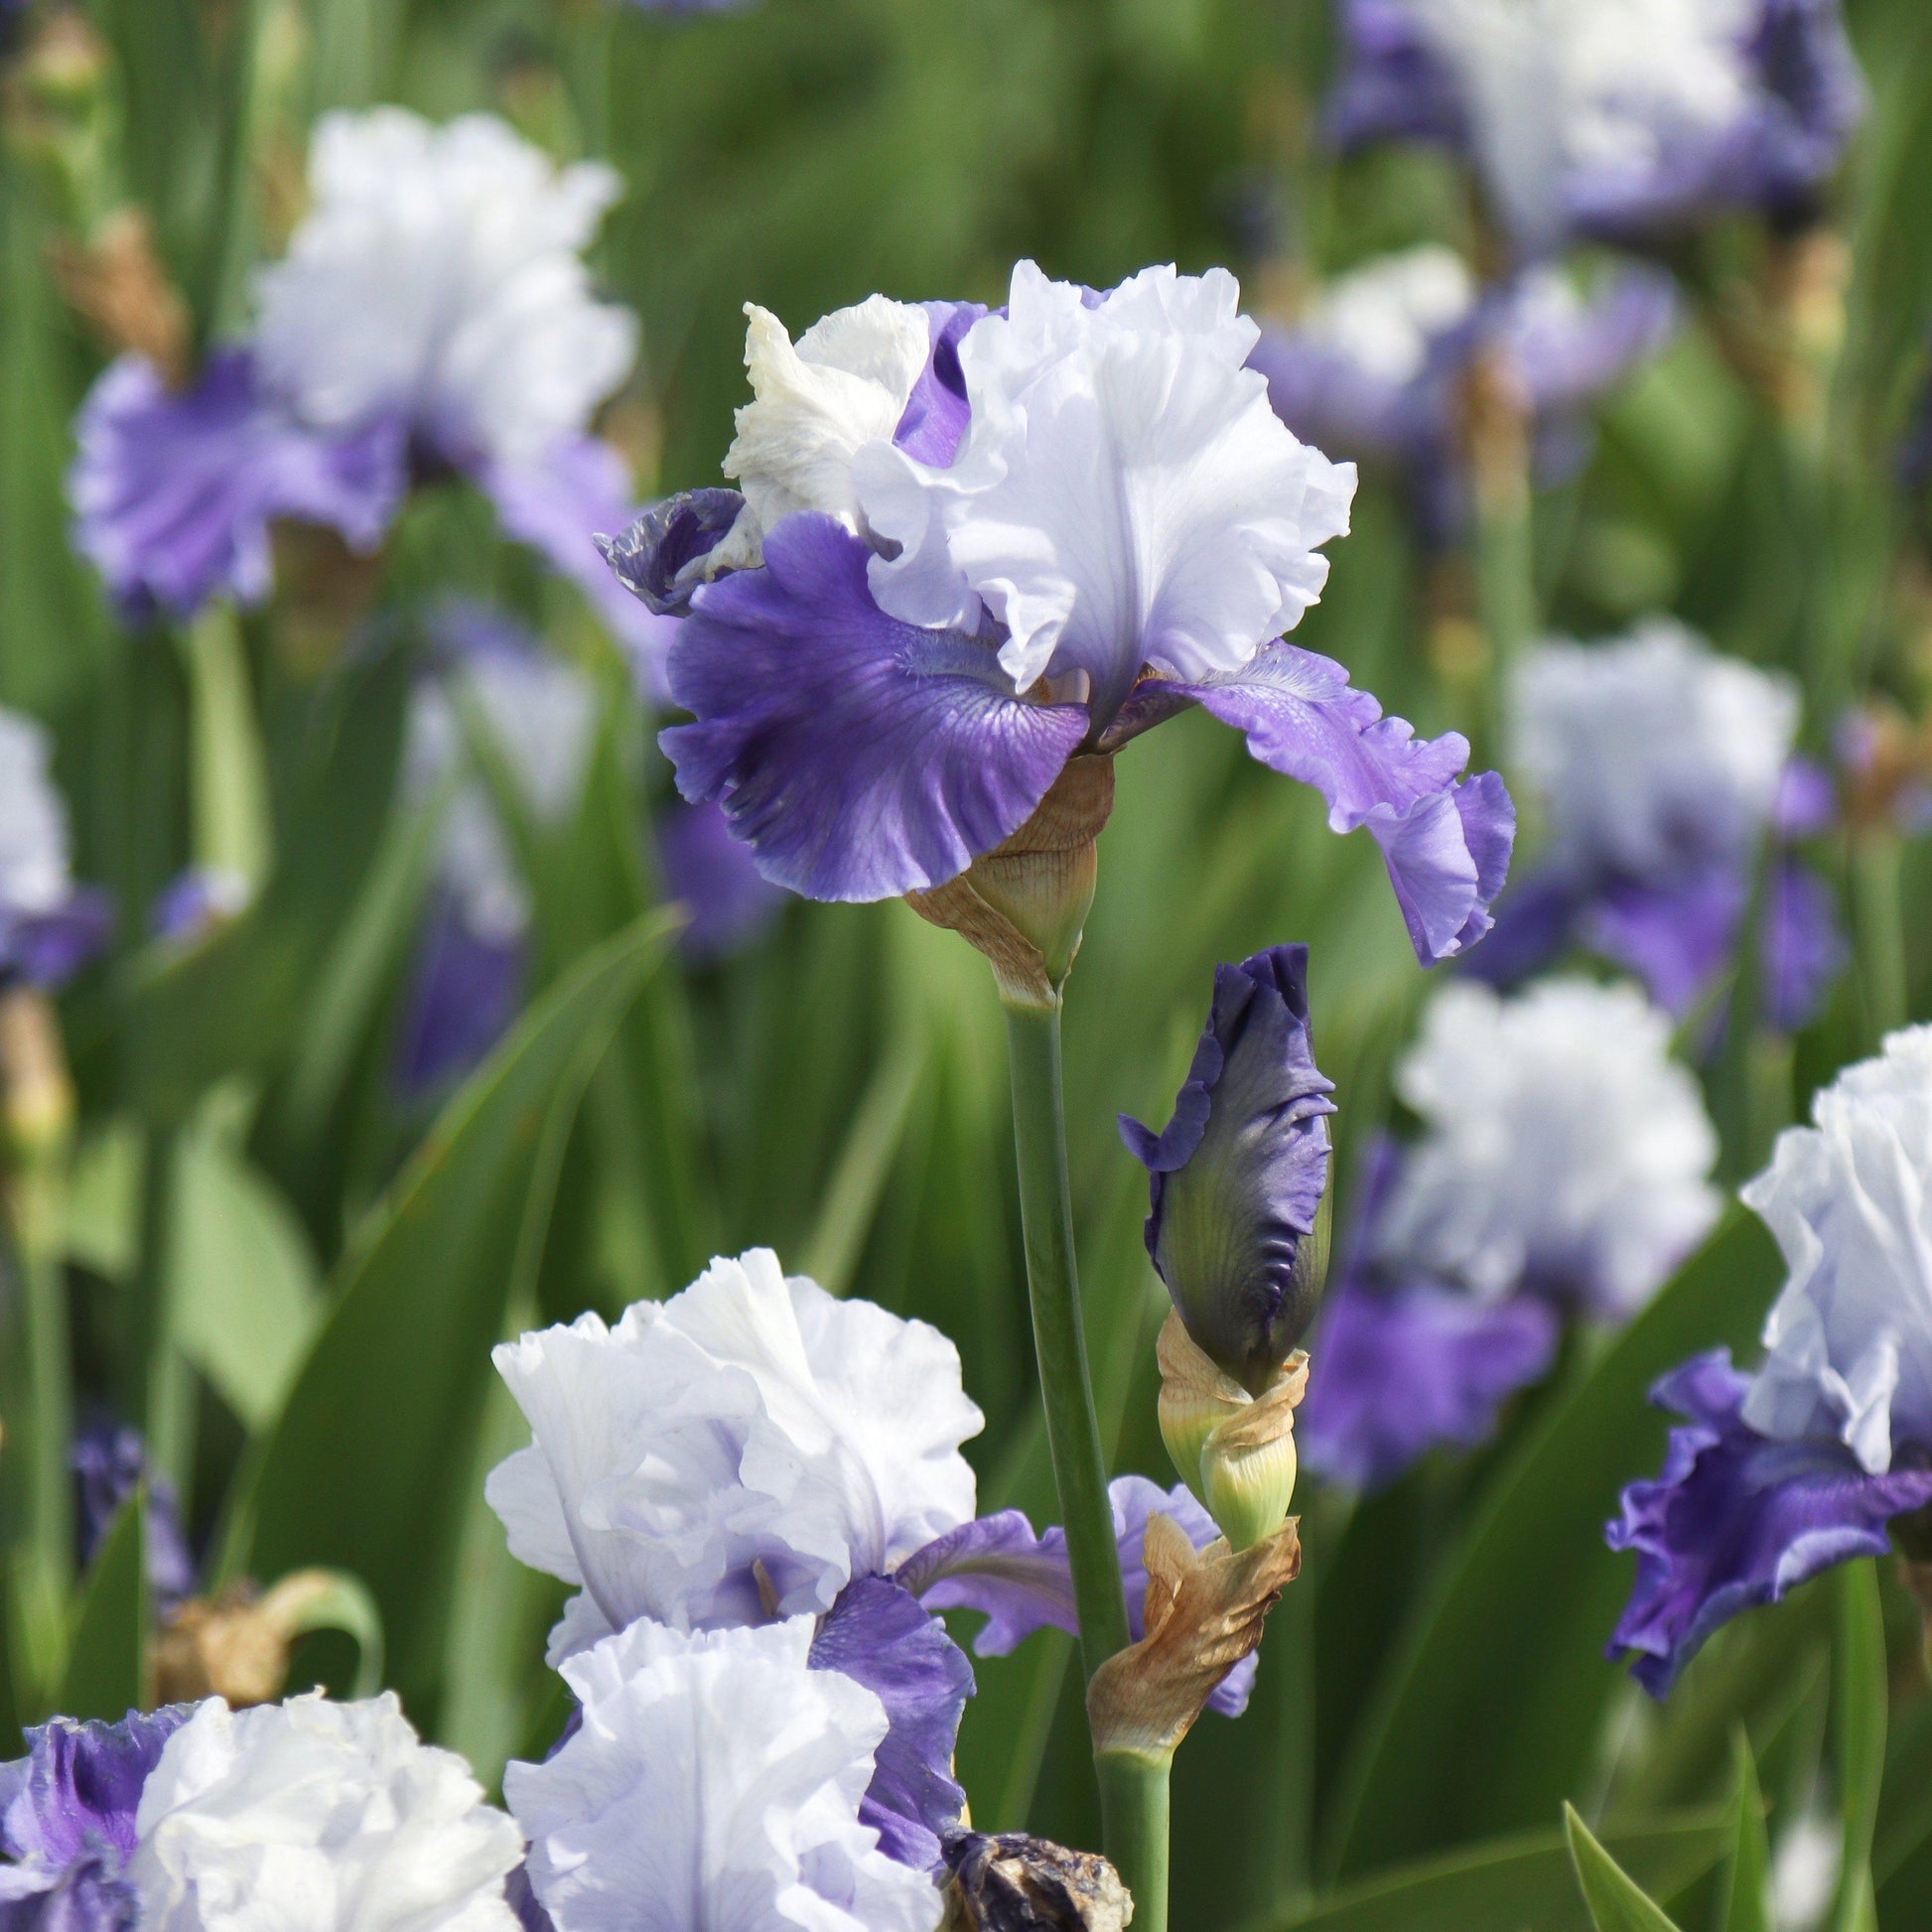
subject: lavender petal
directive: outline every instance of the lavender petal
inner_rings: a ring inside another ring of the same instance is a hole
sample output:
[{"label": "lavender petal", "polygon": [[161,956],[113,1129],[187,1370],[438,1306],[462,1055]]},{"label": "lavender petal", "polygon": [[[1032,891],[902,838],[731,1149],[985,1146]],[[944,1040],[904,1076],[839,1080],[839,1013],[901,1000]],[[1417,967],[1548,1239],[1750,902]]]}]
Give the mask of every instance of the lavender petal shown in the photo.
[{"label": "lavender petal", "polygon": [[916,1869],[934,1869],[941,1862],[941,1840],[960,1823],[966,1795],[950,1773],[959,1724],[975,1683],[969,1662],[938,1622],[899,1582],[867,1576],[846,1586],[821,1623],[808,1655],[811,1668],[840,1671],[875,1693],[886,1707],[891,1728],[877,1751],[875,1774],[860,1808],[860,1820],[881,1832],[881,1850]]},{"label": "lavender petal", "polygon": [[973,637],[906,626],[878,610],[866,581],[867,547],[828,516],[801,514],[784,519],[764,540],[765,568],[723,579],[700,592],[670,653],[670,695],[697,719],[660,735],[688,801],[717,800],[766,878],[809,897],[845,900],[878,899],[943,884],[1025,823],[1087,731],[1083,706],[1024,704],[1006,687],[993,652]]},{"label": "lavender petal", "polygon": [[1632,1674],[1656,1697],[1665,1696],[1682,1667],[1718,1627],[1746,1608],[1772,1601],[1833,1564],[1888,1552],[1887,1520],[1932,1501],[1932,1468],[1901,1468],[1869,1475],[1840,1441],[1776,1443],[1747,1428],[1739,1413],[1750,1380],[1733,1369],[1726,1349],[1693,1358],[1656,1385],[1651,1400],[1686,1420],[1671,1432],[1660,1478],[1628,1484],[1605,1534],[1609,1547],[1638,1554],[1637,1582],[1609,1645],[1610,1656],[1630,1655]]}]

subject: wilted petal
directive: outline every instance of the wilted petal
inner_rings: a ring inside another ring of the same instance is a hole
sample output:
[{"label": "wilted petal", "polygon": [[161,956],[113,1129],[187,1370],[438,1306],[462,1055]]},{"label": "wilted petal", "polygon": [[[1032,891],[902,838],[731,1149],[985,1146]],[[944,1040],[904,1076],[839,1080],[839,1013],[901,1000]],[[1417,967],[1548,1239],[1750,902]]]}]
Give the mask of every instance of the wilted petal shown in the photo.
[{"label": "wilted petal", "polygon": [[948,1925],[958,1925],[965,1932],[1121,1932],[1133,1915],[1133,1902],[1113,1864],[1097,1855],[1076,1852],[1023,1833],[988,1835],[968,1831],[955,1835],[946,1846],[946,1862],[953,1876],[947,1888]]},{"label": "wilted petal", "polygon": [[593,539],[619,584],[659,617],[682,617],[688,613],[693,592],[706,580],[712,555],[736,523],[744,507],[744,496],[736,490],[709,486],[680,493],[643,510],[617,535],[596,534]]},{"label": "wilted petal", "polygon": [[1380,1290],[1351,1283],[1331,1294],[1311,1342],[1309,1395],[1297,1421],[1301,1451],[1308,1466],[1352,1489],[1373,1490],[1393,1480],[1425,1453],[1442,1447],[1471,1448],[1491,1435],[1502,1403],[1547,1373],[1555,1355],[1561,1320],[1549,1304],[1525,1295],[1494,1303],[1433,1284]]},{"label": "wilted petal", "polygon": [[1332,1085],[1315,1067],[1308,1029],[1307,946],[1279,946],[1217,971],[1211,1011],[1168,1127],[1160,1136],[1123,1115],[1120,1126],[1129,1149],[1150,1171],[1151,1207],[1144,1231],[1147,1248],[1195,1343],[1221,1368],[1256,1394],[1305,1334],[1320,1286],[1319,1273],[1298,1263],[1314,1228],[1329,1168],[1326,1115],[1333,1112]]},{"label": "wilted petal", "polygon": [[717,800],[767,878],[811,897],[852,900],[883,898],[943,884],[1020,827],[1039,802],[1088,729],[1083,707],[1028,704],[1014,697],[990,648],[967,636],[915,629],[881,613],[867,588],[867,547],[826,516],[788,518],[765,539],[765,568],[723,579],[702,592],[670,652],[671,696],[697,719],[661,735],[687,800]]},{"label": "wilted petal", "polygon": [[1862,1556],[1882,1556],[1891,1547],[1884,1526],[1890,1518],[1932,1502],[1932,1468],[1914,1467],[1869,1474],[1842,1443],[1814,1438],[1777,1443],[1758,1434],[1741,1417],[1750,1380],[1732,1369],[1727,1349],[1695,1358],[1657,1384],[1652,1400],[1687,1421],[1672,1431],[1660,1479],[1630,1483],[1605,1533],[1610,1548],[1638,1553],[1637,1583],[1611,1641],[1610,1656],[1632,1655],[1632,1674],[1654,1695],[1663,1697],[1686,1662],[1721,1624],[1747,1608],[1773,1601],[1828,1567]]},{"label": "wilted petal", "polygon": [[1380,845],[1419,959],[1426,965],[1464,951],[1489,929],[1489,905],[1503,883],[1514,836],[1515,810],[1497,773],[1457,781],[1468,759],[1468,742],[1453,732],[1432,741],[1417,739],[1407,721],[1383,715],[1373,695],[1350,687],[1345,670],[1336,662],[1285,642],[1264,649],[1245,669],[1201,681],[1142,688],[1151,704],[1198,702],[1220,721],[1244,732],[1251,755],[1272,768],[1316,787],[1327,801],[1329,829],[1343,833],[1365,824]]},{"label": "wilted petal", "polygon": [[269,524],[286,518],[328,525],[358,551],[378,546],[406,488],[406,434],[400,421],[384,416],[332,433],[304,426],[258,382],[254,360],[245,349],[211,354],[194,388],[175,395],[151,365],[135,356],[116,361],[98,379],[75,420],[77,454],[67,486],[75,517],[74,542],[130,613],[190,617],[209,599],[226,595],[247,606],[261,602],[272,587]]},{"label": "wilted petal", "polygon": [[[1063,1529],[1055,1526],[1036,1536],[1023,1511],[1008,1510],[966,1524],[922,1549],[897,1570],[895,1579],[930,1609],[962,1608],[981,1611],[989,1618],[972,1643],[977,1655],[1005,1655],[1035,1631],[1050,1626],[1077,1635],[1078,1624]],[[1158,1512],[1179,1526],[1198,1550],[1220,1538],[1216,1525],[1183,1483],[1167,1491],[1143,1476],[1114,1477],[1109,1490],[1131,1632],[1136,1641],[1144,1634],[1142,1618],[1147,1583],[1145,1544],[1149,1518]],[[1208,1706],[1236,1718],[1245,1708],[1255,1675],[1253,1661],[1236,1664],[1216,1689]]]},{"label": "wilted petal", "polygon": [[807,1658],[813,1669],[841,1671],[874,1693],[885,1707],[891,1727],[876,1751],[874,1776],[859,1810],[860,1821],[879,1830],[881,1849],[902,1863],[927,1871],[939,1865],[942,1839],[959,1825],[966,1797],[951,1771],[960,1718],[975,1686],[971,1666],[940,1624],[898,1582],[867,1576],[847,1586],[817,1629]]}]

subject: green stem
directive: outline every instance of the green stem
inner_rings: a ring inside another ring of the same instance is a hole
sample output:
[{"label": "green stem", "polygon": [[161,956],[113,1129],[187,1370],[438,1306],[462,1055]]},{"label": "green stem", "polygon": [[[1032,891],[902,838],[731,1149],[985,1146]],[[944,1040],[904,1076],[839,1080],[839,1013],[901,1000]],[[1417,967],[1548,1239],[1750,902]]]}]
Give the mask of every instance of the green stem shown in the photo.
[{"label": "green stem", "polygon": [[170,1477],[186,1507],[192,1449],[192,1380],[177,1343],[171,1259],[177,1135],[172,1125],[150,1124],[145,1133],[138,1267],[127,1331],[126,1386],[128,1408],[146,1441],[150,1466]]},{"label": "green stem", "polygon": [[1906,1025],[1909,1005],[1907,962],[1902,899],[1902,842],[1894,832],[1878,828],[1857,837],[1852,854],[1859,971],[1870,1041],[1874,1047],[1881,1036]]},{"label": "green stem", "polygon": [[1146,1756],[1136,1752],[1099,1752],[1095,1759],[1101,1796],[1104,1841],[1108,1855],[1133,1897],[1133,1932],[1167,1932],[1169,1896],[1170,1787],[1171,1758]]},{"label": "green stem", "polygon": [[1035,1338],[1048,1442],[1066,1537],[1086,1677],[1131,1639],[1080,1312],[1064,1138],[1058,1011],[1007,1008],[1021,1205]]},{"label": "green stem", "polygon": [[71,1581],[73,1561],[73,1509],[70,1472],[72,1413],[70,1343],[66,1282],[61,1258],[23,1242],[20,1251],[32,1391],[32,1537],[38,1563],[57,1589],[64,1591]]},{"label": "green stem", "polygon": [[1539,621],[1530,498],[1527,487],[1505,491],[1479,506],[1476,523],[1476,592],[1478,621],[1486,648],[1488,693],[1479,752],[1481,759],[1499,765],[1506,757],[1514,675],[1535,637]]}]

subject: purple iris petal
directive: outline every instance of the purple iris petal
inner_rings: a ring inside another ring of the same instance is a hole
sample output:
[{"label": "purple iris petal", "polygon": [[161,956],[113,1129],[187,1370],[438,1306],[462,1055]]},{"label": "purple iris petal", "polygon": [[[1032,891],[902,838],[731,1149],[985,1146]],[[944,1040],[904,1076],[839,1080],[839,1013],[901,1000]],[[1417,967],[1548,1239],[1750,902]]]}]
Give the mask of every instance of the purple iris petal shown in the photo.
[{"label": "purple iris petal", "polygon": [[1544,1375],[1554,1358],[1560,1321],[1553,1308],[1527,1295],[1492,1303],[1434,1284],[1384,1289],[1353,1280],[1330,1295],[1311,1347],[1309,1394],[1297,1418],[1297,1437],[1307,1465],[1337,1481],[1366,1491],[1388,1483],[1434,1448],[1477,1445],[1492,1433],[1501,1404]]},{"label": "purple iris petal", "polygon": [[246,605],[261,602],[273,584],[268,526],[279,518],[333,526],[353,549],[372,550],[380,542],[407,486],[406,438],[401,423],[385,418],[341,435],[307,429],[257,383],[252,354],[232,348],[211,355],[193,389],[175,395],[149,362],[125,356],[102,373],[74,422],[78,451],[69,479],[76,547],[93,563],[123,606],[135,615],[191,616],[209,598],[225,594]]},{"label": "purple iris petal", "polygon": [[[1535,280],[1519,281],[1501,298],[1491,326],[1539,418],[1582,410],[1619,382],[1625,374],[1664,345],[1678,323],[1680,308],[1674,280],[1660,270],[1638,266],[1621,270],[1600,294],[1573,307],[1537,300]],[[1549,465],[1539,471],[1545,481],[1554,481]]]},{"label": "purple iris petal", "polygon": [[749,848],[732,837],[726,816],[716,804],[677,805],[657,822],[656,837],[666,896],[684,904],[690,918],[680,937],[685,957],[700,962],[731,956],[754,941],[770,924],[786,895],[759,874]]},{"label": "purple iris petal", "polygon": [[1346,0],[1341,19],[1343,66],[1325,117],[1330,138],[1344,150],[1383,138],[1411,137],[1459,146],[1466,142],[1466,121],[1454,78],[1439,58],[1412,10],[1397,0]]},{"label": "purple iris petal", "polygon": [[555,1923],[533,1892],[525,1864],[519,1864],[505,1879],[505,1898],[523,1932],[555,1932]]},{"label": "purple iris petal", "polygon": [[[1006,1655],[1034,1631],[1050,1626],[1077,1635],[1078,1625],[1063,1530],[1055,1525],[1036,1536],[1023,1511],[1008,1510],[967,1523],[933,1541],[901,1565],[895,1579],[928,1609],[962,1608],[983,1612],[988,1620],[972,1643],[977,1655]],[[1115,1477],[1109,1488],[1132,1638],[1143,1637],[1147,1574],[1143,1549],[1148,1519],[1157,1512],[1171,1517],[1199,1551],[1215,1541],[1221,1532],[1183,1483],[1166,1491],[1144,1476]],[[1238,1718],[1246,1708],[1258,1664],[1252,1654],[1232,1669],[1208,1700],[1208,1708]]]},{"label": "purple iris petal", "polygon": [[658,617],[681,617],[689,612],[691,596],[703,581],[706,562],[744,510],[744,497],[738,490],[709,487],[682,492],[642,511],[617,535],[595,534],[593,541],[620,585]]},{"label": "purple iris petal", "polygon": [[697,719],[660,735],[687,800],[717,800],[768,879],[815,899],[871,900],[941,885],[1024,824],[1087,732],[1083,706],[1026,704],[1007,689],[993,651],[973,637],[906,626],[878,610],[867,584],[867,547],[830,517],[803,512],[782,520],[764,539],[765,568],[722,579],[700,591],[669,654],[670,695]]},{"label": "purple iris petal", "polygon": [[1638,1553],[1637,1582],[1608,1648],[1611,1657],[1633,1652],[1632,1673],[1654,1696],[1663,1697],[1685,1664],[1720,1625],[1746,1608],[1773,1601],[1828,1567],[1857,1557],[1884,1555],[1891,1547],[1883,1526],[1890,1518],[1932,1502],[1932,1468],[1897,1468],[1879,1475],[1868,1474],[1840,1441],[1776,1443],[1745,1427],[1739,1413],[1750,1380],[1733,1369],[1727,1349],[1693,1358],[1655,1386],[1652,1401],[1686,1419],[1670,1436],[1660,1479],[1630,1483],[1622,1494],[1620,1515],[1605,1526],[1609,1547]]},{"label": "purple iris petal", "polygon": [[135,1819],[143,1787],[169,1736],[192,1715],[193,1706],[175,1705],[148,1715],[132,1712],[118,1724],[56,1718],[25,1732],[30,1754],[0,1767],[0,1853],[33,1865],[63,1869],[91,1848],[105,1847],[125,1856],[135,1848]]},{"label": "purple iris petal", "polygon": [[628,650],[653,693],[661,683],[661,663],[676,624],[640,602],[607,565],[598,532],[625,529],[634,514],[633,492],[622,460],[611,446],[591,435],[561,439],[540,461],[520,464],[487,463],[477,472],[477,483],[491,499],[504,532],[539,551],[558,572],[581,590],[612,634]]},{"label": "purple iris petal", "polygon": [[933,1869],[941,1861],[941,1839],[959,1824],[966,1796],[950,1772],[959,1724],[975,1685],[970,1664],[937,1620],[898,1583],[875,1576],[855,1580],[841,1591],[813,1639],[808,1660],[812,1668],[840,1671],[876,1694],[886,1708],[891,1727],[876,1755],[874,1777],[860,1808],[860,1821],[880,1831],[882,1851],[915,1869]]},{"label": "purple iris petal", "polygon": [[1761,946],[1763,979],[1762,1008],[1769,1025],[1783,1033],[1800,1030],[1817,1016],[1832,985],[1849,960],[1849,945],[1839,923],[1834,896],[1824,881],[1798,862],[1786,859],[1774,867],[1768,883]]},{"label": "purple iris petal", "polygon": [[74,890],[65,902],[49,911],[0,915],[0,976],[14,974],[43,989],[56,990],[104,948],[113,928],[113,905],[107,894],[93,887]]},{"label": "purple iris petal", "polygon": [[892,441],[914,460],[934,468],[949,468],[971,418],[958,346],[969,330],[988,313],[985,305],[968,302],[929,302],[923,305],[931,334],[931,348],[927,363],[914,384]]},{"label": "purple iris petal", "polygon": [[135,1932],[139,1919],[139,1900],[134,1888],[117,1873],[118,1856],[92,1851],[57,1871],[27,1867],[0,1867],[0,1932]]},{"label": "purple iris petal", "polygon": [[1568,878],[1547,871],[1515,880],[1494,908],[1494,925],[1481,946],[1470,954],[1463,968],[1472,976],[1502,990],[1510,989],[1557,962],[1571,944],[1582,907],[1578,890]]},{"label": "purple iris petal", "polygon": [[1402,718],[1384,717],[1373,695],[1352,688],[1340,664],[1284,641],[1267,646],[1242,670],[1192,684],[1168,684],[1159,695],[1165,703],[1196,701],[1220,721],[1245,732],[1251,755],[1274,769],[1312,785],[1327,799],[1329,829],[1343,833],[1365,824],[1379,843],[1418,957],[1427,965],[1461,952],[1489,930],[1489,907],[1505,877],[1515,829],[1515,809],[1498,774],[1489,772],[1458,783],[1469,746],[1458,733],[1422,741]]},{"label": "purple iris petal", "polygon": [[439,895],[427,920],[396,1059],[397,1080],[406,1094],[421,1095],[468,1071],[489,1051],[514,1018],[521,996],[525,951],[518,942],[487,939],[472,932],[449,895]]},{"label": "purple iris petal", "polygon": [[187,1542],[174,1490],[166,1477],[150,1474],[142,1438],[134,1429],[97,1421],[82,1428],[75,1436],[72,1452],[77,1518],[76,1550],[83,1565],[89,1560],[117,1514],[145,1478],[149,1482],[145,1537],[147,1581],[163,1613],[196,1591],[197,1570]]},{"label": "purple iris petal", "polygon": [[1196,1345],[1227,1372],[1258,1392],[1298,1344],[1312,1317],[1321,1282],[1297,1262],[1314,1226],[1327,1176],[1329,1148],[1323,1117],[1333,1112],[1332,1085],[1315,1067],[1308,1027],[1307,946],[1285,944],[1217,969],[1211,1012],[1167,1128],[1160,1136],[1125,1115],[1119,1121],[1125,1145],[1150,1170],[1150,1211],[1143,1230],[1146,1246]]}]

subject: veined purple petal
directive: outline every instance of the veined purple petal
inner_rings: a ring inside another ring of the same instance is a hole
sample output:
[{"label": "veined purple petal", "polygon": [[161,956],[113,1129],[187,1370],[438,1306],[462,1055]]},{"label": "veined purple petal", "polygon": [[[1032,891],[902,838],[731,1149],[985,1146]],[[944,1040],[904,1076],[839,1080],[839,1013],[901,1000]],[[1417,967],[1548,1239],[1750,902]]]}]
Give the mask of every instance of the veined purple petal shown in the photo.
[{"label": "veined purple petal", "polygon": [[875,1757],[875,1774],[860,1808],[860,1819],[880,1832],[881,1849],[904,1864],[929,1871],[941,1863],[941,1839],[959,1825],[966,1797],[950,1771],[961,1715],[975,1687],[971,1666],[940,1623],[898,1583],[878,1576],[856,1579],[842,1590],[813,1638],[808,1660],[811,1668],[840,1671],[875,1693],[886,1708],[891,1726]]},{"label": "veined purple petal", "polygon": [[813,898],[868,901],[941,885],[1024,824],[1087,732],[1083,706],[1027,704],[1011,694],[991,650],[974,638],[905,625],[880,612],[867,585],[867,547],[830,517],[800,513],[784,520],[764,538],[764,568],[726,578],[700,591],[668,659],[671,696],[697,719],[660,735],[687,800],[717,800],[766,878]]},{"label": "veined purple petal", "polygon": [[117,600],[132,613],[192,616],[207,599],[224,594],[243,604],[259,603],[272,586],[269,526],[276,519],[301,520],[335,527],[351,547],[366,551],[378,546],[407,486],[406,438],[401,422],[383,418],[342,435],[308,429],[257,382],[253,356],[242,348],[211,354],[194,388],[177,395],[141,357],[123,357],[101,374],[75,420],[77,454],[68,480],[76,548],[96,566]]},{"label": "veined purple petal", "polygon": [[139,1898],[131,1884],[117,1873],[118,1859],[111,1853],[98,1850],[86,1853],[57,1871],[30,1867],[0,1867],[0,1932],[135,1932],[139,1922]]},{"label": "veined purple petal", "polygon": [[396,1077],[406,1095],[421,1095],[468,1071],[490,1050],[516,1014],[525,969],[522,945],[481,937],[467,926],[452,897],[439,894],[427,919],[396,1058]]},{"label": "veined purple petal", "polygon": [[1309,1394],[1297,1418],[1297,1437],[1306,1465],[1359,1490],[1384,1486],[1431,1449],[1446,1446],[1469,1447],[1488,1438],[1504,1401],[1545,1374],[1555,1356],[1560,1319],[1549,1304],[1527,1295],[1489,1303],[1462,1292],[1428,1284],[1382,1289],[1353,1281],[1330,1295],[1311,1346]]},{"label": "veined purple petal", "polygon": [[1366,825],[1380,846],[1418,957],[1426,965],[1461,953],[1491,925],[1489,907],[1506,875],[1515,826],[1514,806],[1496,772],[1457,781],[1468,759],[1468,742],[1453,732],[1433,741],[1418,739],[1406,720],[1385,716],[1372,694],[1352,688],[1340,664],[1284,641],[1267,646],[1240,672],[1161,691],[1153,702],[1196,701],[1222,722],[1244,732],[1251,755],[1272,768],[1312,785],[1327,799],[1329,829],[1340,833]]},{"label": "veined purple petal", "polygon": [[177,1704],[148,1715],[132,1712],[118,1724],[58,1718],[25,1732],[30,1754],[0,1767],[0,1853],[31,1864],[64,1869],[95,1844],[126,1855],[135,1848],[135,1818],[146,1779],[158,1761],[167,1738],[192,1715],[194,1707]]},{"label": "veined purple petal", "polygon": [[1271,1380],[1311,1321],[1320,1283],[1302,1262],[1302,1243],[1312,1234],[1327,1176],[1332,1084],[1315,1067],[1308,1026],[1307,946],[1278,946],[1217,972],[1210,1015],[1167,1129],[1159,1136],[1125,1115],[1119,1120],[1123,1140],[1150,1173],[1150,1210],[1144,1232],[1146,1245],[1194,1343],[1221,1367],[1256,1392]]},{"label": "veined purple petal", "polygon": [[642,603],[607,564],[597,533],[629,526],[634,512],[633,492],[622,460],[611,446],[592,436],[563,438],[537,463],[490,462],[481,466],[476,480],[491,500],[505,533],[541,552],[554,568],[581,590],[605,624],[629,653],[647,688],[655,695],[661,688],[663,658],[675,633],[675,623]]},{"label": "veined purple petal", "polygon": [[[1063,1529],[1055,1526],[1036,1536],[1023,1511],[1008,1510],[966,1524],[936,1539],[901,1565],[894,1578],[929,1610],[956,1608],[978,1610],[988,1619],[972,1643],[976,1655],[1005,1655],[1037,1629],[1052,1627],[1077,1635],[1078,1626]],[[1171,1517],[1199,1551],[1217,1539],[1221,1532],[1183,1483],[1166,1491],[1144,1476],[1116,1476],[1109,1489],[1132,1639],[1143,1637],[1147,1576],[1144,1551],[1148,1518],[1157,1513]],[[1252,1654],[1232,1669],[1208,1700],[1208,1708],[1238,1718],[1246,1707],[1258,1665]]]},{"label": "veined purple petal", "polygon": [[727,957],[752,943],[771,923],[786,896],[759,873],[751,849],[732,837],[726,817],[716,804],[676,805],[657,822],[656,837],[666,896],[684,904],[690,918],[679,939],[686,957],[701,962]]},{"label": "veined purple petal", "polygon": [[972,326],[989,312],[984,304],[935,301],[922,304],[931,330],[931,353],[912,389],[892,441],[915,461],[940,469],[951,464],[971,417],[958,345]]},{"label": "veined purple petal", "polygon": [[1694,1358],[1655,1385],[1652,1401],[1686,1420],[1671,1432],[1660,1478],[1629,1484],[1605,1533],[1610,1548],[1638,1554],[1637,1583],[1609,1645],[1610,1656],[1630,1655],[1632,1674],[1655,1696],[1664,1696],[1685,1664],[1721,1624],[1747,1608],[1772,1601],[1833,1564],[1888,1552],[1887,1520],[1932,1502],[1932,1468],[1898,1468],[1868,1475],[1841,1441],[1774,1443],[1746,1427],[1739,1413],[1750,1380],[1733,1369],[1726,1349]]},{"label": "veined purple petal", "polygon": [[683,492],[643,510],[616,535],[596,534],[593,539],[617,581],[657,617],[682,617],[688,613],[692,595],[703,581],[706,562],[744,511],[744,497],[739,490],[708,486]]},{"label": "veined purple petal", "polygon": [[49,911],[0,916],[0,975],[12,973],[43,989],[56,990],[105,948],[113,927],[113,904],[106,893],[91,887],[75,889],[64,903]]}]

